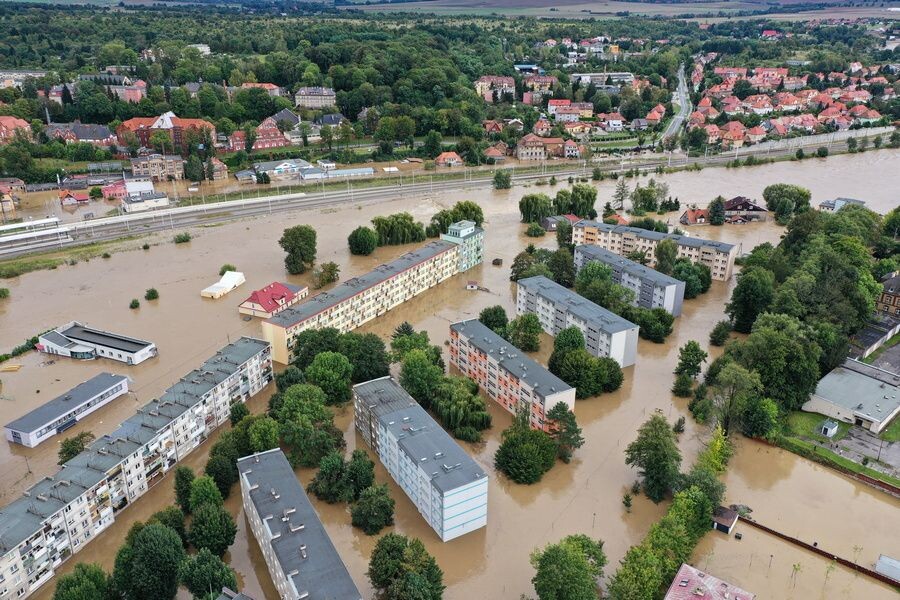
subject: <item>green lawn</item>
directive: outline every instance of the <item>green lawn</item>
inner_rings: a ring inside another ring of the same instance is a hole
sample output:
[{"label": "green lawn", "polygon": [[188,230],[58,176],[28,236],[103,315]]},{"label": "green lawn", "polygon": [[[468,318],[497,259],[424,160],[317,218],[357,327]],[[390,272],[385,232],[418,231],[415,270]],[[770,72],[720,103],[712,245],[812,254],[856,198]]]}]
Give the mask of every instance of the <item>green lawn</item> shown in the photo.
[{"label": "green lawn", "polygon": [[[819,433],[819,428],[822,423],[827,417],[820,414],[801,411],[797,411],[790,413],[787,417],[787,425],[791,433],[796,436],[800,436],[825,442],[830,439]],[[837,441],[843,439],[847,435],[850,425],[846,423],[838,421],[838,432],[829,441]]]},{"label": "green lawn", "polygon": [[810,442],[792,437],[782,437],[778,442],[781,447],[794,453],[823,464],[845,469],[852,472],[868,476],[895,486],[900,486],[900,479],[891,476],[874,470],[820,447],[816,446]]},{"label": "green lawn", "polygon": [[896,417],[881,434],[880,437],[886,441],[891,442],[900,442],[900,417]]}]

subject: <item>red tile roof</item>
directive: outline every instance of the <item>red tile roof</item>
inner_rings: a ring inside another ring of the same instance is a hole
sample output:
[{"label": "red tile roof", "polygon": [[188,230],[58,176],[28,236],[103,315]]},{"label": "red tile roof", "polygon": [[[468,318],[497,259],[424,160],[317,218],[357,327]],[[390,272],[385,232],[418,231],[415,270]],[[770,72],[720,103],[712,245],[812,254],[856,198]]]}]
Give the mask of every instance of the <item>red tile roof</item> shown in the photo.
[{"label": "red tile roof", "polygon": [[682,564],[663,600],[754,600],[755,595],[686,564]]},{"label": "red tile roof", "polygon": [[281,306],[289,302],[294,299],[298,292],[293,291],[283,284],[278,282],[273,282],[261,289],[255,291],[243,302],[258,304],[264,310],[270,313],[275,311]]}]

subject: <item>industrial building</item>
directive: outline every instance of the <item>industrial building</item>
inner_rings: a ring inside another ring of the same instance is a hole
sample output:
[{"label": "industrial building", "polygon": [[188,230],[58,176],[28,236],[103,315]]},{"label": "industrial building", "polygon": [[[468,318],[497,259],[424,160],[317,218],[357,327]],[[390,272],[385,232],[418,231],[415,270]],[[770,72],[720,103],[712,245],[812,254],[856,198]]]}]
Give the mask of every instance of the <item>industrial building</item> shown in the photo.
[{"label": "industrial building", "polygon": [[519,280],[517,286],[516,311],[517,315],[532,313],[538,317],[545,332],[554,336],[567,327],[575,326],[584,334],[586,349],[593,356],[614,358],[623,368],[632,365],[636,360],[639,326],[596,304],[543,276],[536,276]]},{"label": "industrial building", "polygon": [[243,507],[252,532],[258,543],[280,600],[363,600],[361,595],[282,450],[277,448],[238,459]]},{"label": "industrial building", "polygon": [[404,491],[426,521],[445,542],[485,526],[487,522],[488,480],[486,473],[432,417],[391,377],[384,377],[359,384],[353,387],[354,410],[356,427],[395,481]]},{"label": "industrial building", "polygon": [[843,364],[834,369],[822,378],[808,401],[801,407],[804,411],[822,414],[835,420],[865,428],[878,435],[900,414],[900,375],[853,359],[846,359]]},{"label": "industrial building", "polygon": [[63,326],[40,335],[36,349],[45,353],[85,360],[104,358],[136,365],[157,355],[157,349],[154,343],[89,327],[74,320]]}]

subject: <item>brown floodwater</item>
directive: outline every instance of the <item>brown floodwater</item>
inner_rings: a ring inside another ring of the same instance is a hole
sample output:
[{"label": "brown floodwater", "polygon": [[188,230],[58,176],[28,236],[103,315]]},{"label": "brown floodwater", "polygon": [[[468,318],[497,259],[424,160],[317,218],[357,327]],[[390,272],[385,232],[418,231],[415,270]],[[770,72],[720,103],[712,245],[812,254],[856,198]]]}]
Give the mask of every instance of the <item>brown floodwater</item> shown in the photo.
[{"label": "brown floodwater", "polygon": [[[244,322],[235,308],[250,292],[274,280],[308,284],[309,276],[286,276],[277,240],[284,227],[307,222],[318,230],[319,261],[337,261],[345,278],[363,272],[410,249],[406,247],[380,248],[370,257],[350,257],[345,243],[348,232],[376,215],[405,210],[424,222],[437,210],[464,199],[479,201],[486,213],[486,263],[457,276],[362,328],[385,337],[404,319],[429,332],[433,343],[445,344],[450,322],[475,317],[486,305],[501,304],[512,314],[514,301],[507,270],[515,254],[534,239],[523,236],[516,205],[522,194],[553,188],[533,185],[500,192],[477,190],[404,197],[376,205],[298,212],[197,229],[190,244],[173,245],[169,234],[150,237],[151,250],[140,250],[141,241],[127,241],[108,259],[97,259],[4,281],[12,296],[0,304],[0,348],[9,348],[32,334],[73,319],[156,342],[160,356],[134,367],[106,361],[80,362],[31,353],[5,363],[23,366],[18,372],[0,372],[2,418],[10,420],[103,370],[130,375],[134,392],[95,413],[68,434],[89,429],[98,435],[110,432],[142,403],[154,397],[236,335],[260,335],[258,321]],[[687,415],[686,431],[680,435],[680,445],[688,465],[709,434],[688,415],[685,401],[669,394],[678,347],[692,338],[706,346],[709,332],[723,313],[733,282],[715,282],[707,295],[688,301],[665,345],[639,340],[637,364],[625,370],[625,383],[617,392],[577,402],[575,411],[587,442],[568,465],[560,463],[536,486],[515,486],[496,474],[492,458],[510,416],[489,403],[495,423],[482,444],[464,445],[492,478],[488,527],[443,544],[379,465],[377,479],[389,483],[396,505],[396,531],[421,538],[445,571],[446,598],[514,598],[531,593],[529,552],[569,534],[583,532],[604,540],[612,571],[629,546],[639,541],[666,509],[639,496],[628,514],[620,501],[637,474],[624,464],[624,450],[638,427],[656,409],[672,420]],[[788,453],[742,439],[726,476],[728,502],[750,505],[759,521],[863,564],[872,564],[880,553],[900,557],[900,542],[895,529],[900,501]],[[840,195],[862,198],[881,213],[895,206],[900,182],[900,152],[882,152],[737,170],[714,169],[664,176],[673,194],[685,202],[705,203],[716,195],[758,197],[765,184],[786,180],[812,188],[814,202]],[[839,568],[829,575],[825,596],[821,592],[827,561],[744,526],[742,542],[711,532],[695,552],[695,563],[764,597],[824,597],[882,598],[894,594],[888,588]],[[172,502],[171,479],[166,478],[121,515],[117,522],[59,570],[66,573],[77,561],[98,562],[109,568],[129,526]],[[58,440],[50,440],[34,450],[0,443],[0,468],[5,477],[0,502],[7,503],[37,479],[54,472]],[[316,503],[323,521],[356,582],[367,598],[372,592],[364,573],[376,539],[351,528],[347,506]],[[238,518],[239,537],[227,556],[248,594],[257,598],[276,597],[255,541],[248,539],[237,493],[226,504]],[[695,228],[693,234],[742,244],[744,252],[763,241],[778,242],[782,229],[771,223]],[[222,263],[233,263],[246,274],[247,284],[218,301],[201,298],[198,291],[216,280]],[[349,450],[363,445],[354,432],[350,407],[339,410],[335,420],[345,433]],[[130,311],[127,304],[153,286],[161,298]],[[188,465],[201,469],[209,447],[209,441],[186,460]],[[553,340],[544,335],[538,360],[546,362]],[[614,182],[599,183],[601,204],[611,196]],[[252,411],[264,411],[268,392],[252,400]],[[476,279],[490,291],[465,291],[468,279]],[[556,247],[551,235],[537,240],[539,246]],[[52,583],[35,596],[42,599],[51,597]],[[312,470],[297,471],[304,485],[312,476]],[[490,265],[493,258],[503,258],[503,268]],[[791,578],[796,562],[802,570]]]}]

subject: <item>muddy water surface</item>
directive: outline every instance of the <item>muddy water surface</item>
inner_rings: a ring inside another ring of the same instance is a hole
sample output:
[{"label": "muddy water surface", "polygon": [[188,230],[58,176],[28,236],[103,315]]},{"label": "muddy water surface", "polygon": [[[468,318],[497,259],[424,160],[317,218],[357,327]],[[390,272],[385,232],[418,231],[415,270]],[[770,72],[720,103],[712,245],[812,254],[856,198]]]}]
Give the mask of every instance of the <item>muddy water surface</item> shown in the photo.
[{"label": "muddy water surface", "polygon": [[[78,362],[31,353],[7,363],[23,365],[17,373],[2,373],[2,416],[7,422],[102,370],[131,375],[135,394],[103,408],[76,428],[103,435],[236,335],[259,335],[258,321],[243,322],[235,308],[251,290],[276,280],[306,283],[309,278],[286,276],[277,240],[284,227],[307,222],[319,231],[319,261],[336,260],[345,279],[391,259],[410,248],[381,248],[371,257],[350,257],[346,248],[346,233],[377,215],[406,209],[425,222],[435,211],[465,198],[479,201],[486,213],[486,264],[460,275],[362,328],[386,337],[404,319],[429,332],[434,343],[445,343],[450,322],[476,316],[486,305],[501,304],[511,313],[514,305],[508,269],[514,255],[533,239],[524,237],[515,206],[523,193],[553,190],[536,186],[501,192],[479,190],[427,197],[401,197],[392,202],[330,211],[311,211],[196,230],[190,244],[172,245],[170,234],[155,237],[150,251],[139,250],[140,241],[125,243],[135,249],[51,271],[32,273],[4,283],[13,296],[0,304],[0,347],[8,348],[34,333],[73,319],[158,343],[160,356],[134,368],[108,361]],[[397,504],[396,530],[423,539],[445,572],[446,598],[514,598],[533,593],[528,555],[535,548],[580,531],[604,540],[611,571],[629,546],[639,541],[666,508],[638,497],[630,514],[624,512],[620,499],[637,475],[624,464],[623,452],[638,426],[656,409],[673,421],[683,414],[689,418],[680,443],[688,465],[709,434],[687,414],[686,402],[669,394],[678,347],[692,338],[705,343],[729,296],[732,282],[715,282],[707,295],[688,302],[666,344],[639,343],[637,364],[625,370],[625,383],[618,392],[578,402],[575,410],[587,441],[569,465],[559,464],[536,486],[515,486],[495,474],[492,457],[510,417],[490,404],[495,423],[482,444],[465,446],[491,477],[488,527],[446,544],[439,541],[398,487],[390,485]],[[743,440],[727,473],[728,502],[750,505],[761,522],[870,565],[882,553],[900,557],[896,528],[898,501],[788,453]],[[839,195],[863,198],[882,213],[896,205],[896,190],[900,188],[900,153],[878,153],[731,171],[722,169],[666,176],[674,196],[703,204],[718,194],[757,197],[766,184],[786,180],[812,188],[814,202]],[[818,597],[827,562],[746,528],[743,542],[710,532],[695,554],[696,563],[765,597]],[[31,450],[0,443],[0,466],[4,475],[2,504],[55,469],[57,440]],[[316,503],[324,523],[365,597],[372,595],[364,572],[375,540],[350,527],[347,506]],[[169,477],[125,512],[114,526],[78,554],[77,561],[97,561],[109,568],[131,521],[144,519],[173,500]],[[237,494],[227,501],[242,530],[228,557],[251,597],[276,597],[255,542],[247,537]],[[771,223],[693,229],[693,234],[742,244],[744,252],[763,241],[777,242],[782,230]],[[233,262],[248,277],[246,285],[217,302],[201,298],[198,291],[216,280],[220,265]],[[893,593],[869,580],[836,570],[828,579],[845,598],[887,598]],[[351,450],[361,444],[353,430],[350,409],[342,409],[336,417]],[[130,311],[127,303],[150,287],[158,288],[161,298]],[[202,467],[209,443],[188,458],[188,465]],[[789,582],[792,588],[777,587],[799,561],[803,570]],[[545,335],[537,359],[545,363],[553,341]],[[488,292],[466,292],[465,281],[476,279]],[[600,203],[611,197],[613,183],[600,183]],[[254,413],[265,409],[265,394],[252,403]],[[313,472],[302,469],[297,476],[306,484]],[[759,557],[774,555],[770,572]],[[547,236],[536,243],[553,248],[556,242]],[[36,597],[50,598],[52,583]],[[490,265],[493,258],[503,258],[503,268]],[[378,481],[390,481],[379,466]],[[845,189],[849,177],[859,190]]]}]

